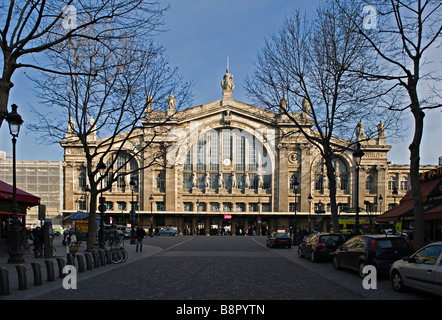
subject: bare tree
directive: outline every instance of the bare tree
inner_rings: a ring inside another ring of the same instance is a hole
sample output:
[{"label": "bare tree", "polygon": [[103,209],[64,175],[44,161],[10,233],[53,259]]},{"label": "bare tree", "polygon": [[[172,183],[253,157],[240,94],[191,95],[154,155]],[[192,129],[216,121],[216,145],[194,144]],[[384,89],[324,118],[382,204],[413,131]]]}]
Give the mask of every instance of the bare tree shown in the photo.
[{"label": "bare tree", "polygon": [[[78,149],[84,157],[88,184],[90,189],[88,248],[92,249],[96,241],[96,221],[97,197],[101,192],[109,190],[114,182],[137,179],[139,171],[159,163],[164,164],[164,152],[167,141],[160,141],[156,138],[164,133],[160,124],[167,123],[174,114],[174,110],[162,111],[167,103],[167,96],[175,92],[176,110],[191,100],[190,85],[181,81],[176,69],[170,68],[166,59],[164,49],[147,38],[140,38],[110,39],[98,42],[84,37],[70,40],[54,48],[50,56],[52,62],[51,67],[55,70],[65,68],[69,71],[64,75],[49,73],[45,76],[34,79],[36,90],[42,104],[35,112],[40,120],[33,125],[34,129],[42,132],[44,138],[58,141],[62,140],[62,147]],[[106,167],[104,174],[100,174],[98,163],[104,163]],[[87,33],[96,32],[94,28],[90,28]]]},{"label": "bare tree", "polygon": [[335,0],[341,9],[347,16],[357,30],[364,38],[378,58],[378,67],[377,72],[371,72],[367,70],[357,70],[363,77],[371,81],[388,81],[392,87],[399,87],[402,92],[406,92],[408,99],[404,104],[390,108],[399,111],[410,110],[414,118],[414,137],[409,147],[410,153],[410,176],[415,215],[414,244],[417,249],[423,247],[425,243],[424,232],[424,209],[419,180],[420,156],[420,148],[423,132],[425,111],[441,107],[440,99],[441,95],[435,91],[433,85],[442,79],[439,66],[429,72],[424,72],[424,65],[429,64],[428,57],[431,49],[440,48],[442,36],[442,3],[438,1],[426,0],[352,1],[353,5],[358,6],[361,10],[366,9],[363,16],[364,20],[354,19],[341,1]]},{"label": "bare tree", "polygon": [[[383,84],[370,84],[364,79],[360,79],[350,71],[354,68],[363,66],[369,71],[373,64],[366,53],[366,40],[356,32],[354,27],[335,5],[331,4],[317,10],[316,19],[309,20],[298,12],[286,19],[281,30],[268,41],[258,55],[256,65],[256,70],[246,82],[246,88],[251,97],[267,108],[282,112],[297,126],[298,130],[310,143],[318,149],[323,159],[327,171],[333,230],[339,230],[338,210],[336,200],[337,185],[333,161],[344,151],[355,147],[355,126],[362,119],[370,128],[375,128],[380,119],[384,119],[388,128],[393,119],[385,116],[387,109],[380,107],[382,95],[378,95],[377,88]],[[306,128],[301,124],[302,118],[296,117],[295,112],[306,114],[312,121],[312,128]],[[372,137],[377,133],[366,130],[365,137]],[[343,139],[336,143],[337,136]]]},{"label": "bare tree", "polygon": [[[0,81],[0,128],[7,113],[7,108],[10,90],[13,86],[13,75],[17,69],[26,67],[63,74],[70,72],[63,69],[55,70],[45,65],[44,56],[38,53],[46,53],[59,45],[67,42],[71,39],[82,38],[100,42],[109,38],[120,39],[130,38],[134,36],[142,37],[158,29],[161,24],[162,16],[166,9],[160,7],[157,3],[140,0],[124,0],[106,1],[84,0],[67,0],[63,1],[55,0],[11,0],[8,5],[5,1],[0,4],[0,20],[2,24],[0,28],[0,46],[3,57],[1,64],[2,71]],[[93,26],[100,26],[102,32],[93,33],[95,34],[83,32]],[[30,56],[34,59],[25,59]]]}]

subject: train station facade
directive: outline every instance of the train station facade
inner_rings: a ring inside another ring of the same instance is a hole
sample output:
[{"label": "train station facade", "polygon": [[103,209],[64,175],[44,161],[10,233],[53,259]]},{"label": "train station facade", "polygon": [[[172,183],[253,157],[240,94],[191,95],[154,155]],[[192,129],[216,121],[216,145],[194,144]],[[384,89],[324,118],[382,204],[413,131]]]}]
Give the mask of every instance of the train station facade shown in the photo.
[{"label": "train station facade", "polygon": [[[128,225],[132,196],[136,199],[136,222],[146,228],[150,226],[170,226],[178,228],[182,234],[218,234],[222,231],[226,234],[262,234],[279,229],[309,227],[324,231],[330,228],[330,206],[326,169],[318,151],[300,134],[287,134],[298,131],[294,123],[286,115],[269,111],[233,99],[232,77],[227,70],[222,82],[222,99],[180,111],[174,111],[172,92],[166,111],[145,112],[150,115],[142,121],[143,129],[133,134],[134,144],[149,140],[158,128],[164,133],[157,137],[165,151],[165,164],[151,166],[131,176],[136,180],[136,187],[133,193],[129,187],[127,178],[117,182],[103,195],[106,199],[106,223]],[[365,154],[362,160],[359,172],[359,185],[356,185],[356,172],[351,150],[345,151],[335,162],[337,182],[337,201],[342,218],[352,218],[357,202],[362,209],[361,218],[372,219],[392,207],[410,189],[408,165],[393,165],[387,161],[387,154],[391,147],[387,145],[381,121],[377,138],[364,139],[363,132],[359,132]],[[87,203],[85,162],[81,147],[66,140],[61,143],[65,153],[63,165],[64,185],[64,216],[80,210],[87,211]],[[307,104],[301,113],[292,114],[306,131],[311,130],[312,124]],[[145,150],[142,157],[134,159],[127,164],[126,170],[143,167],[143,162],[156,152],[153,147]],[[114,154],[123,162],[132,151],[128,149],[125,153]],[[345,143],[339,138],[335,138],[334,144]],[[157,125],[152,127],[152,115]],[[359,187],[359,199],[354,198]],[[169,117],[169,121],[159,121]]]}]

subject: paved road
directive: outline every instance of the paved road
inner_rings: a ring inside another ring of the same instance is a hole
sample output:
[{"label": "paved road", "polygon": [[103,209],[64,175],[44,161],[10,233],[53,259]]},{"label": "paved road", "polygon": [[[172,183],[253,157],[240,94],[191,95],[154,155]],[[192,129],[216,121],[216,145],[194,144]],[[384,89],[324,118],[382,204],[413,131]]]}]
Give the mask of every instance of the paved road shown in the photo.
[{"label": "paved road", "polygon": [[329,263],[314,263],[297,257],[296,248],[288,249],[270,249],[265,246],[265,237],[162,237],[145,239],[145,251],[150,251],[147,257],[132,263],[127,263],[80,281],[76,290],[57,289],[34,297],[35,299],[56,300],[94,299],[105,300],[109,299],[136,300],[251,300],[318,300],[409,299],[427,299],[430,297],[417,293],[398,294],[392,290],[388,280],[379,280],[378,290],[366,290],[362,288],[362,281],[355,273],[334,270]]}]

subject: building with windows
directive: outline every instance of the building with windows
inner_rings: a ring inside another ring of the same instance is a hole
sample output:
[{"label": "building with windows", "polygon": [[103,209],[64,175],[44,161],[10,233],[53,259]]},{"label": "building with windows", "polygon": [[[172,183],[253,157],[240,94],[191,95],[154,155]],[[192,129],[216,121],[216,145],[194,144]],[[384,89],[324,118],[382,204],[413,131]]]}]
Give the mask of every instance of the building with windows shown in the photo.
[{"label": "building with windows", "polygon": [[[152,137],[155,129],[150,125],[154,117],[157,124],[162,123],[159,148],[165,148],[164,164],[152,166],[135,174],[122,176],[105,195],[107,223],[111,217],[114,224],[128,224],[133,196],[136,200],[137,222],[144,227],[155,226],[175,226],[184,234],[216,234],[222,230],[232,234],[261,234],[278,229],[308,227],[324,230],[330,228],[330,204],[326,169],[318,151],[300,134],[288,134],[297,131],[294,123],[285,115],[268,111],[233,99],[233,88],[232,77],[227,70],[222,82],[222,99],[176,112],[170,102],[167,111],[155,111],[142,121],[143,129],[134,132],[132,148]],[[387,145],[381,124],[378,138],[366,139],[360,135],[362,147],[365,153],[361,163],[359,185],[356,184],[352,150],[345,151],[335,162],[337,182],[337,200],[341,215],[352,218],[357,202],[363,209],[360,216],[369,218],[378,215],[394,205],[411,188],[408,179],[409,166],[393,165],[387,161],[387,154],[391,147]],[[67,215],[78,210],[87,210],[85,162],[81,147],[66,140],[60,143],[65,150],[64,169],[64,214]],[[143,162],[157,152],[153,146],[145,150],[143,156],[135,158],[125,165],[125,159],[135,151],[130,149],[111,155],[117,157],[116,166],[129,171],[143,167]],[[305,130],[313,130],[309,111],[306,107],[300,114],[293,114]],[[132,191],[128,185],[131,178],[136,181],[136,188]],[[335,138],[336,145],[344,142],[340,139]],[[170,116],[170,121],[157,121]],[[359,199],[354,198],[359,187]],[[423,171],[433,168],[422,166]],[[173,101],[172,92],[168,100]]]},{"label": "building with windows", "polygon": [[[38,220],[39,214],[42,219],[44,212],[44,217],[52,220],[54,225],[61,225],[61,211],[63,208],[63,169],[61,161],[46,161],[18,160],[16,163],[17,187],[40,198],[41,206],[30,206],[26,212],[26,223],[28,227],[34,227],[42,223]],[[4,151],[0,151],[0,180],[12,185],[13,178],[12,173],[12,160]]]}]

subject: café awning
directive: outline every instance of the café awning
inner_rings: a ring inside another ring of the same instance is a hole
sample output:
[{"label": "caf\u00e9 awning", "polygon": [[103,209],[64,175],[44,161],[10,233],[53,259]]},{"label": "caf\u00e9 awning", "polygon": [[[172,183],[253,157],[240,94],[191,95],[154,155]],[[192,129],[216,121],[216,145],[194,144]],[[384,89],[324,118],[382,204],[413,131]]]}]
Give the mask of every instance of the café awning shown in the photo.
[{"label": "caf\u00e9 awning", "polygon": [[402,204],[395,207],[387,211],[381,215],[376,218],[376,222],[380,222],[399,221],[401,216],[405,215],[406,214],[410,214],[414,215],[414,206],[412,202],[404,204]]},{"label": "caf\u00e9 awning", "polygon": [[[18,203],[22,203],[28,206],[35,206],[40,204],[40,198],[25,191],[18,188],[16,188],[16,198]],[[13,186],[3,181],[0,181],[0,201],[12,202],[13,194]]]},{"label": "caf\u00e9 awning", "polygon": [[65,219],[69,219],[78,220],[87,219],[88,215],[89,214],[81,211],[78,211],[64,218]]},{"label": "caf\u00e9 awning", "polygon": [[[442,219],[442,178],[439,173],[438,175],[432,174],[430,179],[421,181],[420,185],[424,207],[424,220]],[[414,205],[412,193],[410,189],[400,201],[399,205],[387,211],[376,218],[376,222],[402,221],[407,220],[414,220]],[[440,169],[433,170],[438,173]]]}]

